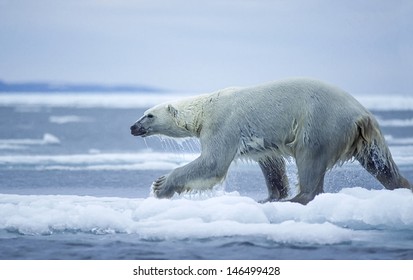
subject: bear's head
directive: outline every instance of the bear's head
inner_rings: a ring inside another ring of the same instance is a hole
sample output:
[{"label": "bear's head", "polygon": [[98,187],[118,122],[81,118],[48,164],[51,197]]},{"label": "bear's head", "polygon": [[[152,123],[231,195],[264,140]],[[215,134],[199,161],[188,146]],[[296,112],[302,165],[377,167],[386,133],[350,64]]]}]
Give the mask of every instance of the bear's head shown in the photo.
[{"label": "bear's head", "polygon": [[161,104],[146,111],[142,117],[138,120],[130,127],[132,135],[144,137],[154,135],[163,135],[176,138],[180,138],[189,137],[193,136],[187,124],[182,118],[182,114],[171,104]]}]

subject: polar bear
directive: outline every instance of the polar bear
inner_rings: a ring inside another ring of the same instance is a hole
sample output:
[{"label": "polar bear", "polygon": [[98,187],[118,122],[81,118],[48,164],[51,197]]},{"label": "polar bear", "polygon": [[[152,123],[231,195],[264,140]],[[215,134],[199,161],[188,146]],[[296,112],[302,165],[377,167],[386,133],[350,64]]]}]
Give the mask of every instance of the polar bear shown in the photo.
[{"label": "polar bear", "polygon": [[411,184],[402,176],[393,160],[376,120],[371,113],[350,95],[339,89],[319,81],[299,78],[284,80],[246,88],[228,88],[209,94],[201,95],[158,105],[146,111],[142,117],[131,126],[131,135],[144,137],[159,134],[174,137],[196,137],[200,139],[202,151],[198,158],[184,166],[177,168],[170,173],[157,179],[152,186],[155,196],[159,198],[169,198],[178,193],[195,189],[206,189],[211,188],[224,179],[232,161],[237,158],[247,157],[258,163],[264,175],[269,195],[263,202],[283,200],[287,198],[289,187],[285,169],[285,158],[294,157],[297,166],[299,193],[289,201],[306,204],[323,191],[324,174],[335,165],[355,158],[370,173],[388,189],[403,188],[412,188]]}]

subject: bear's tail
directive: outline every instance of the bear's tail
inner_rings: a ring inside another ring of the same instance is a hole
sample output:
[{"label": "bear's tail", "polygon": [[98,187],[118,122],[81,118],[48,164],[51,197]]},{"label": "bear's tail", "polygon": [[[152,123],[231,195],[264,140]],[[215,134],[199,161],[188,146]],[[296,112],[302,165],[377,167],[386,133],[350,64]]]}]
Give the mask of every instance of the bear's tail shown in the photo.
[{"label": "bear's tail", "polygon": [[354,151],[354,156],[361,164],[365,169],[384,185],[387,189],[404,188],[409,188],[413,190],[411,184],[403,177],[401,175],[398,168],[393,159],[377,121],[371,114],[369,114],[362,117],[356,121],[357,129],[357,135],[353,145]]},{"label": "bear's tail", "polygon": [[384,137],[375,118],[371,115],[366,115],[359,118],[356,122],[357,130],[358,134],[356,140],[356,151],[359,153],[364,153],[366,148],[369,149],[373,148],[378,145],[382,144],[383,148],[381,151],[383,152],[383,156],[387,157],[387,154],[391,154],[387,147]]}]

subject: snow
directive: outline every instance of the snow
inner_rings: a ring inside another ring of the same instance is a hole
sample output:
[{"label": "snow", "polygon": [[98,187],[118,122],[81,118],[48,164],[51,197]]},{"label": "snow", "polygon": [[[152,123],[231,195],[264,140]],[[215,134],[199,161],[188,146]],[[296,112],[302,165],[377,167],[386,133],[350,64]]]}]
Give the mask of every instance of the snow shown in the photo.
[{"label": "snow", "polygon": [[413,197],[410,190],[368,190],[361,188],[349,188],[334,194],[321,194],[306,206],[288,202],[260,204],[248,197],[240,196],[237,192],[229,193],[217,191],[211,196],[194,198],[186,195],[176,196],[170,200],[162,200],[151,197],[143,199],[104,197],[51,195],[18,195],[0,194],[0,229],[31,235],[54,234],[60,232],[85,232],[97,234],[105,234],[120,233],[135,234],[144,239],[181,239],[193,238],[197,239],[232,236],[260,236],[276,242],[285,243],[334,244],[372,237],[366,231],[374,229],[403,230],[413,228]]}]

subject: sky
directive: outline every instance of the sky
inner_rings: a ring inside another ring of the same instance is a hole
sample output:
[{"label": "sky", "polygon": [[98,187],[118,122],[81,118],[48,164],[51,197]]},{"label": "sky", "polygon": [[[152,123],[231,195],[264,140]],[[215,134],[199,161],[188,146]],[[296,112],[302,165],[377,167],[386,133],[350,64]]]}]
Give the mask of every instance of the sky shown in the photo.
[{"label": "sky", "polygon": [[180,91],[207,92],[230,86],[247,86],[290,77],[311,77],[334,84],[353,94],[388,94],[413,95],[413,0],[360,0],[338,1],[316,0],[216,0],[200,1],[168,0],[0,0],[0,80],[11,82],[37,81],[79,83],[128,84],[146,85]]}]

